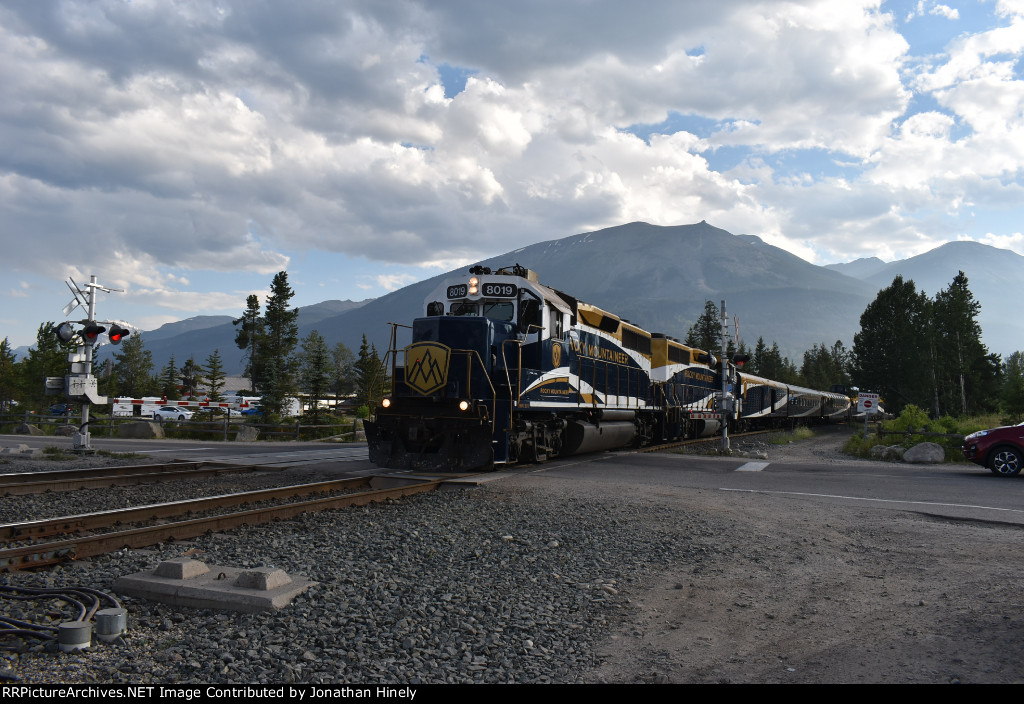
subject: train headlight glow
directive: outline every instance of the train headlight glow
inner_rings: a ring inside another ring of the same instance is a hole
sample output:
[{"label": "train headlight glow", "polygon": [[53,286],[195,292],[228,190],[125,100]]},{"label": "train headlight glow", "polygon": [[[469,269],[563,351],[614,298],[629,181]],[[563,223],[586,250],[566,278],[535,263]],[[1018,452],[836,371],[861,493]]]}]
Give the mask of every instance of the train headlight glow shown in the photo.
[{"label": "train headlight glow", "polygon": [[388,398],[384,398],[381,402],[382,407],[385,408],[389,408],[391,404],[391,400]]},{"label": "train headlight glow", "polygon": [[466,411],[469,409],[470,405],[469,401],[463,400],[459,402],[459,409],[462,411]]},{"label": "train headlight glow", "polygon": [[469,281],[469,294],[478,294],[478,286],[479,282],[476,277],[471,277]]}]

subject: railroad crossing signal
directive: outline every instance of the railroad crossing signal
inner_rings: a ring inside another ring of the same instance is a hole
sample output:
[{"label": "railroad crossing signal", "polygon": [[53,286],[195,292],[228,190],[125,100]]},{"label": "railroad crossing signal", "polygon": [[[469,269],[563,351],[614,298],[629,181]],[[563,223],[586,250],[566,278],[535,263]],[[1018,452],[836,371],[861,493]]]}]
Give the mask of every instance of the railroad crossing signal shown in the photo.
[{"label": "railroad crossing signal", "polygon": [[97,324],[93,321],[89,321],[89,324],[86,325],[82,332],[83,339],[85,340],[85,344],[90,345],[94,344],[100,334],[106,331],[106,327]]},{"label": "railroad crossing signal", "polygon": [[108,338],[111,344],[115,345],[119,345],[122,339],[129,336],[131,334],[129,330],[116,324],[112,324],[108,332]]},{"label": "railroad crossing signal", "polygon": [[70,322],[64,322],[55,329],[55,332],[59,340],[64,343],[68,343],[72,340],[76,333]]},{"label": "railroad crossing signal", "polygon": [[[79,287],[69,276],[68,285],[74,299],[63,308],[65,317],[80,305],[87,309],[87,318],[78,322],[84,327],[78,334],[68,320],[55,328],[56,335],[63,342],[68,343],[80,334],[80,340],[77,351],[69,353],[68,360],[71,364],[70,372],[64,379],[64,389],[67,396],[82,401],[82,423],[73,438],[73,449],[81,451],[91,451],[89,430],[89,404],[107,404],[107,398],[99,395],[97,379],[92,375],[93,352],[101,334],[107,331],[109,325],[108,341],[117,346],[123,338],[130,335],[130,331],[118,323],[96,320],[96,290],[111,292],[116,290],[99,285],[94,274],[85,287]],[[47,389],[56,387],[57,378],[47,378]]]}]

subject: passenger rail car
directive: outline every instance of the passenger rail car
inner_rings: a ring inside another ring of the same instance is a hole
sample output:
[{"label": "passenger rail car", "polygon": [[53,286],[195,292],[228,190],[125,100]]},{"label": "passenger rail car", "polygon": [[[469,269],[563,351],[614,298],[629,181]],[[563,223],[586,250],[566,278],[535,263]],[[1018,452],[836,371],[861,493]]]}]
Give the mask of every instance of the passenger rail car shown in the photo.
[{"label": "passenger rail car", "polygon": [[388,354],[393,386],[366,426],[371,461],[383,467],[465,471],[492,466],[715,434],[725,422],[739,428],[834,420],[850,413],[850,400],[842,395],[799,388],[729,370],[724,398],[718,361],[706,351],[693,349],[666,335],[647,332],[629,321],[540,283],[535,273],[517,266],[496,270],[475,266],[466,277],[444,282],[427,297],[425,316],[412,322],[412,344],[398,350],[394,329]]}]

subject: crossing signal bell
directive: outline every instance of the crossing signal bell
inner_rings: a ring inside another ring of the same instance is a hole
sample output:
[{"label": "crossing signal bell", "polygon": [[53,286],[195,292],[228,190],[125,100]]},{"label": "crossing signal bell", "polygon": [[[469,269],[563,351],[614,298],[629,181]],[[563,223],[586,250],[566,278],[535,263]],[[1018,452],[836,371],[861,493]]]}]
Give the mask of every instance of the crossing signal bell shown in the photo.
[{"label": "crossing signal bell", "polygon": [[130,331],[116,324],[112,324],[108,332],[108,339],[112,345],[119,345],[122,339],[130,335]]},{"label": "crossing signal bell", "polygon": [[64,343],[70,342],[75,335],[75,331],[70,322],[64,322],[55,328],[55,332],[59,340]]}]

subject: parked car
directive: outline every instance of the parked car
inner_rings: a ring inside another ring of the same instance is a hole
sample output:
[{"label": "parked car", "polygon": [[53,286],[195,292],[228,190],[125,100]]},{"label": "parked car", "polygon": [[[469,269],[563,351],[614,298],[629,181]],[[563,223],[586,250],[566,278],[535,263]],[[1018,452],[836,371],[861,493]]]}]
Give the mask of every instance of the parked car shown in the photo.
[{"label": "parked car", "polygon": [[70,415],[72,410],[69,404],[63,403],[58,403],[50,406],[46,411],[46,415],[57,415],[61,416]]},{"label": "parked car", "polygon": [[[183,407],[168,407],[160,406],[152,410],[154,420],[160,421],[163,420],[176,420],[183,421],[191,419],[193,411]],[[143,414],[147,409],[143,407]]]},{"label": "parked car", "polygon": [[993,473],[1005,476],[1018,475],[1024,466],[1024,423],[1021,424],[980,431],[966,436],[963,445],[963,453],[967,459],[990,469]]}]

